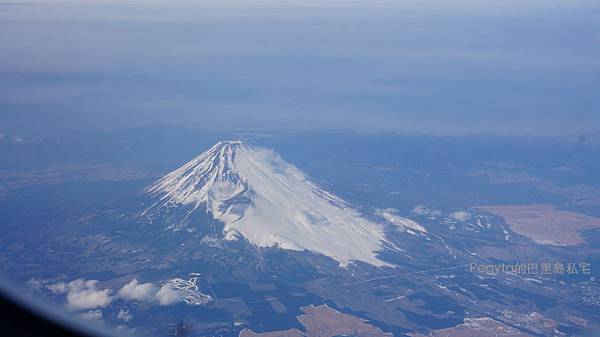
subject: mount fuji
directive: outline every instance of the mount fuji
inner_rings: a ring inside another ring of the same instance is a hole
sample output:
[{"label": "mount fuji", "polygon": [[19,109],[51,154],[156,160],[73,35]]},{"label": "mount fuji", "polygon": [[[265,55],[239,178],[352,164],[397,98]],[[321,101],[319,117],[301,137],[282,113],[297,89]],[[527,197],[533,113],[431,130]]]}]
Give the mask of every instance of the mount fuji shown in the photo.
[{"label": "mount fuji", "polygon": [[204,214],[223,224],[223,235],[226,240],[244,239],[257,247],[273,247],[296,251],[308,251],[324,255],[335,260],[342,266],[358,261],[377,266],[390,265],[377,257],[385,241],[383,226],[365,218],[345,201],[321,188],[293,165],[288,163],[272,150],[248,145],[240,141],[222,141],[145,189],[144,193],[151,197],[152,203],[141,215],[151,219],[166,213],[177,212],[182,215],[169,222],[167,229],[174,231],[184,230],[193,231],[195,227],[204,225],[194,220],[197,214]]}]

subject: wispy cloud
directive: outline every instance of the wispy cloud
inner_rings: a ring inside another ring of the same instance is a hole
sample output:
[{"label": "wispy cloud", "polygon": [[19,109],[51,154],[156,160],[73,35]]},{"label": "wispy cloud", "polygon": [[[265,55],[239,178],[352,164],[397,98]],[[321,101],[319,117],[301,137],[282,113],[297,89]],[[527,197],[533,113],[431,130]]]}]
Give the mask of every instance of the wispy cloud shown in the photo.
[{"label": "wispy cloud", "polygon": [[471,213],[464,211],[457,211],[452,213],[451,212],[450,217],[453,219],[459,221],[466,221],[470,219],[471,219],[472,216]]},{"label": "wispy cloud", "polygon": [[117,319],[127,322],[134,318],[133,317],[133,316],[128,309],[125,309],[121,308],[118,313],[117,315]]},{"label": "wispy cloud", "polygon": [[92,320],[101,320],[102,318],[102,311],[99,309],[95,309],[97,310],[91,310],[81,313],[80,316],[81,317],[85,319]]},{"label": "wispy cloud", "polygon": [[441,215],[442,213],[441,212],[437,210],[431,209],[423,205],[416,205],[411,212],[416,215],[425,216],[436,217]]}]

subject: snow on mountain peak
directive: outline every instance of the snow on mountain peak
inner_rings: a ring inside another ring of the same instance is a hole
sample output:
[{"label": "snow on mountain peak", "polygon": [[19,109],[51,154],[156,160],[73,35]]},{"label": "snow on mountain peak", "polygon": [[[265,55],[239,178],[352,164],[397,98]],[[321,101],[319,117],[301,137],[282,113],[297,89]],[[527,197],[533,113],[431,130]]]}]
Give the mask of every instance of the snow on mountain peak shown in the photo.
[{"label": "snow on mountain peak", "polygon": [[158,201],[144,213],[165,207],[179,207],[184,205],[191,208],[190,214],[197,211],[208,211],[214,219],[224,223],[224,234],[227,239],[243,238],[260,247],[278,247],[284,249],[301,251],[306,250],[326,255],[345,265],[352,261],[362,261],[376,266],[387,265],[375,256],[383,247],[384,231],[379,224],[365,219],[344,201],[311,182],[306,175],[271,150],[248,145],[240,141],[221,141],[189,162],[165,176],[146,189]]}]

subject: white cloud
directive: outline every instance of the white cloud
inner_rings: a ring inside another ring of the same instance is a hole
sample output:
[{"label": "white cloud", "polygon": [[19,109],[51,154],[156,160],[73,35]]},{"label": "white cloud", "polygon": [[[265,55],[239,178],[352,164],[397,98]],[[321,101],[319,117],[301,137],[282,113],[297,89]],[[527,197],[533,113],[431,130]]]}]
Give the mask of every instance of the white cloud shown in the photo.
[{"label": "white cloud", "polygon": [[163,285],[160,289],[155,285],[151,283],[139,283],[138,279],[134,279],[126,284],[119,290],[118,294],[120,298],[150,302],[157,302],[161,305],[170,305],[180,301],[183,297],[181,291],[168,284]]},{"label": "white cloud", "polygon": [[438,216],[442,215],[440,211],[431,209],[423,205],[418,205],[413,208],[412,213],[417,214],[415,215],[430,216]]},{"label": "white cloud", "polygon": [[470,219],[471,219],[472,216],[471,213],[463,211],[457,211],[450,214],[450,216],[451,218],[456,220],[459,221],[466,221]]},{"label": "white cloud", "polygon": [[176,289],[174,289],[171,285],[167,284],[163,286],[162,286],[160,290],[156,293],[156,298],[158,301],[160,305],[168,305],[173,304],[181,300],[182,296],[181,292]]},{"label": "white cloud", "polygon": [[51,292],[56,293],[66,293],[67,291],[67,284],[63,282],[57,282],[59,283],[51,284],[46,286]]},{"label": "white cloud", "polygon": [[67,300],[68,306],[74,309],[91,309],[105,307],[111,303],[113,299],[110,295],[110,289],[97,289],[98,280],[91,280],[77,279],[66,284],[62,283],[56,284],[52,286],[54,288],[47,287],[52,291],[60,293],[67,292]]},{"label": "white cloud", "polygon": [[91,310],[81,313],[80,316],[81,317],[85,319],[92,320],[101,320],[102,318],[102,311],[98,309],[96,310]]},{"label": "white cloud", "polygon": [[[117,295],[113,295],[113,289],[97,289],[98,280],[92,280],[78,279],[67,283],[61,282],[44,285],[47,289],[56,294],[66,294],[66,298],[68,307],[75,310],[81,310],[103,308],[109,306],[114,300],[118,298],[156,303],[163,305],[170,305],[182,300],[184,295],[181,291],[169,284],[165,284],[160,288],[152,283],[141,283],[136,279],[132,280],[119,289]],[[125,321],[133,316],[127,310],[121,310],[117,318]],[[37,280],[33,279],[28,282],[33,286],[39,286],[41,283]]]},{"label": "white cloud", "polygon": [[157,293],[157,288],[154,284],[150,283],[146,283],[140,284],[137,279],[133,279],[132,281],[125,285],[119,290],[118,295],[123,298],[136,300],[143,301],[150,301],[154,300]]},{"label": "white cloud", "polygon": [[130,321],[133,317],[133,315],[126,309],[120,309],[117,315],[117,319],[121,320],[125,322],[126,322]]}]

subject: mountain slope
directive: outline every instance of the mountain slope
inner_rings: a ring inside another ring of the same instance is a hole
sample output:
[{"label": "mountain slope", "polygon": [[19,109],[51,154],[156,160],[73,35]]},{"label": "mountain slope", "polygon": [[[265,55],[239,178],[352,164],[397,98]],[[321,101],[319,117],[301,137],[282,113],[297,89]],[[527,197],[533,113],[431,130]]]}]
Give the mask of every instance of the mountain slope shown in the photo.
[{"label": "mountain slope", "polygon": [[258,247],[275,247],[298,251],[307,250],[328,256],[345,265],[352,261],[360,261],[379,266],[387,264],[377,258],[377,251],[382,249],[383,232],[381,226],[364,218],[343,200],[325,191],[312,182],[294,166],[287,163],[271,150],[249,146],[239,141],[223,141],[148,187],[146,191],[156,202],[143,213],[147,215],[166,209],[187,207],[187,214],[180,222],[172,225],[171,229],[177,230],[192,225],[185,222],[196,212],[207,212],[216,220],[223,222],[225,238],[232,240],[242,237]]}]

